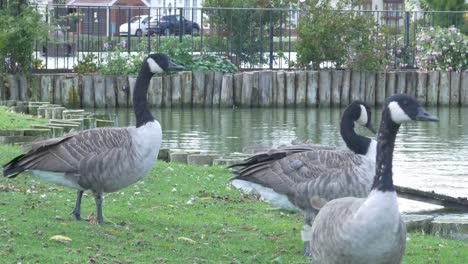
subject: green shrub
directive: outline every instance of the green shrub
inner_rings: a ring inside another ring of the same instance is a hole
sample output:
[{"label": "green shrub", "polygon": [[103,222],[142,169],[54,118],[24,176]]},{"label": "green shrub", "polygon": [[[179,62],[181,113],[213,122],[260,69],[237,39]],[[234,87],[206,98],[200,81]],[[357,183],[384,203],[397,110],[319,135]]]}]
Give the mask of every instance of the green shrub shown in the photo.
[{"label": "green shrub", "polygon": [[73,66],[73,71],[77,73],[90,73],[97,72],[98,70],[98,64],[97,57],[94,53],[90,53],[86,55],[80,60],[78,60],[77,64]]}]

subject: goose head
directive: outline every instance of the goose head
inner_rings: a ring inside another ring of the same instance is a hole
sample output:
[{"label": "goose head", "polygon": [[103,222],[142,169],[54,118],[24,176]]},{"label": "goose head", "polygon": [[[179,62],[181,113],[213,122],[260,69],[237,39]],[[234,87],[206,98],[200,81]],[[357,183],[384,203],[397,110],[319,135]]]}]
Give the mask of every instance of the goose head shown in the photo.
[{"label": "goose head", "polygon": [[166,54],[162,53],[156,53],[154,54],[150,54],[145,60],[150,70],[153,74],[161,74],[167,71],[179,71],[184,70],[184,67],[176,64],[173,62],[171,60]]},{"label": "goose head", "polygon": [[375,129],[373,128],[371,114],[371,110],[370,106],[366,103],[362,101],[358,100],[355,100],[349,105],[345,111],[350,111],[351,113],[352,120],[358,124],[367,128],[371,131],[371,132],[376,133]]},{"label": "goose head", "polygon": [[391,119],[394,123],[399,124],[410,121],[438,121],[437,117],[430,114],[421,106],[414,96],[409,95],[405,94],[399,94],[391,96],[387,99],[387,106],[389,110]]}]

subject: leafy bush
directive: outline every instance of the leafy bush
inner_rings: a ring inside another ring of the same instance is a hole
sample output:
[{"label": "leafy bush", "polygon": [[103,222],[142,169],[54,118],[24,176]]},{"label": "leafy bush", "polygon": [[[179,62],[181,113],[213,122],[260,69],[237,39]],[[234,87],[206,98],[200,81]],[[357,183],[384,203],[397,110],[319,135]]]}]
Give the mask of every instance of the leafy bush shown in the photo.
[{"label": "leafy bush", "polygon": [[126,41],[124,40],[117,43],[105,43],[103,48],[107,51],[106,55],[98,62],[98,71],[106,75],[120,75],[124,76],[129,75],[136,75],[140,69],[144,58],[147,54],[146,42],[142,42],[138,44],[137,51],[136,53],[129,54],[126,49],[127,45]]},{"label": "leafy bush", "polygon": [[97,56],[93,53],[90,53],[86,55],[80,60],[79,59],[77,64],[73,66],[73,71],[77,73],[90,73],[97,72],[98,68]]},{"label": "leafy bush", "polygon": [[436,70],[459,71],[468,70],[468,36],[462,34],[456,27],[446,28],[431,28],[423,28],[416,38],[417,43],[416,50],[416,63],[421,69],[428,70]]}]

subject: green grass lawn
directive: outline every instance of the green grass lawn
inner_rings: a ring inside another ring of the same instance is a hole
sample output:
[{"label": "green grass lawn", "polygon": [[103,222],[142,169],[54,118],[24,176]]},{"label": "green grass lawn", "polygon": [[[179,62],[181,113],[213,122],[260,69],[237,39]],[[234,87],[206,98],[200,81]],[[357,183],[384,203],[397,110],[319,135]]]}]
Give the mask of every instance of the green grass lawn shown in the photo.
[{"label": "green grass lawn", "polygon": [[[41,182],[29,176],[21,175],[14,179],[0,178],[0,258],[2,263],[200,263],[311,263],[302,256],[303,245],[300,236],[302,221],[299,215],[271,208],[266,204],[242,195],[228,184],[229,173],[222,167],[198,167],[158,161],[148,176],[141,181],[119,192],[105,195],[103,207],[106,224],[100,226],[72,220],[69,214],[74,207],[75,191]],[[437,238],[423,234],[410,233],[404,263],[468,263],[468,243]],[[14,146],[0,146],[0,165],[22,152],[21,148]],[[88,194],[83,200],[82,215],[87,217],[96,211],[92,195]],[[54,235],[63,235],[73,240],[66,244],[48,240]]]},{"label": "green grass lawn", "polygon": [[47,123],[47,119],[41,119],[35,118],[29,115],[13,113],[8,111],[8,107],[0,106],[0,130],[8,130],[13,129],[28,128],[32,124],[43,124]]}]

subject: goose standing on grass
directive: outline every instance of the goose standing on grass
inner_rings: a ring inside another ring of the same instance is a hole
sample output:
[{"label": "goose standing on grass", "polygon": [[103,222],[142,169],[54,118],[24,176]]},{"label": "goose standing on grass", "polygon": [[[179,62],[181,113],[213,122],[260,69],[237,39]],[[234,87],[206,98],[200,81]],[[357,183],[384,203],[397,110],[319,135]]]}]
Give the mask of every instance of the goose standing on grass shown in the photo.
[{"label": "goose standing on grass", "polygon": [[[304,233],[310,232],[311,222],[320,208],[328,201],[345,196],[366,197],[371,189],[375,168],[376,141],[366,137],[358,135],[354,130],[354,122],[369,128],[373,132],[370,107],[362,101],[355,101],[346,108],[341,119],[340,132],[343,139],[350,150],[343,150],[332,147],[306,144],[288,147],[270,152],[256,155],[248,159],[243,164],[233,164],[235,177],[231,179],[233,186],[246,192],[252,192],[260,195],[262,199],[277,207],[288,210],[301,212],[304,216]],[[303,238],[304,242],[304,254],[309,255],[309,242]]]},{"label": "goose standing on grass", "polygon": [[103,193],[114,192],[131,185],[145,176],[156,161],[162,138],[162,133],[160,125],[153,117],[148,107],[147,98],[148,87],[153,74],[173,70],[183,70],[183,67],[176,65],[163,53],[149,55],[144,61],[137,77],[133,96],[134,110],[136,118],[136,127],[116,128],[100,128],[83,131],[62,137],[33,143],[28,152],[15,158],[3,166],[3,175],[12,178],[25,171],[29,171],[34,175],[51,182],[77,189],[76,205],[72,213],[75,219],[81,220],[80,212],[82,195],[85,190],[91,190],[94,196],[97,212],[97,223],[103,224],[102,204]]},{"label": "goose standing on grass", "polygon": [[392,178],[392,163],[395,140],[399,127],[403,122],[412,121],[437,121],[438,119],[426,112],[412,96],[400,94],[388,98],[384,107],[378,137],[378,141],[375,176],[370,194],[365,198],[346,197],[334,200],[326,204],[319,212],[313,224],[311,232],[311,252],[314,263],[400,263],[405,250],[406,238],[406,227],[400,216],[395,189]]}]

